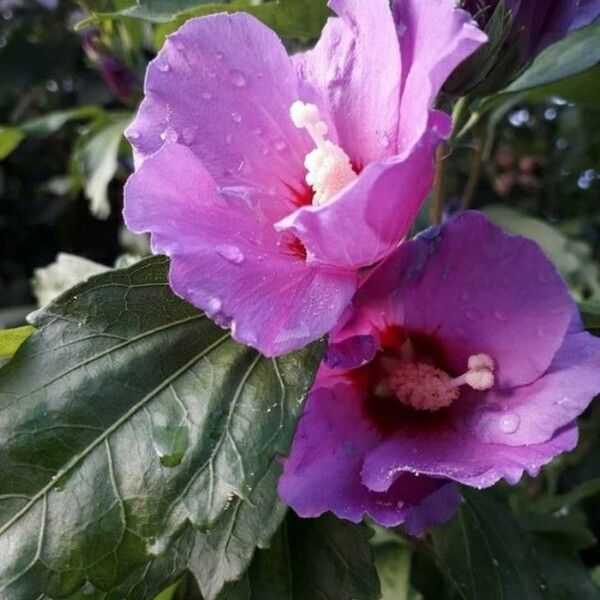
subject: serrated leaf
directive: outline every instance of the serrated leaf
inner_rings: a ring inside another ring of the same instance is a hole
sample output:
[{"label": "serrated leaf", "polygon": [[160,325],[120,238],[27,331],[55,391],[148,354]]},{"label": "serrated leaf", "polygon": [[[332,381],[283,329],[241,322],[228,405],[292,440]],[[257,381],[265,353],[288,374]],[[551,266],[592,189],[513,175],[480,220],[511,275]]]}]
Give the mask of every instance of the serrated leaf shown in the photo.
[{"label": "serrated leaf", "polygon": [[371,531],[365,526],[338,519],[329,514],[317,519],[300,519],[290,512],[284,524],[272,540],[269,550],[257,552],[249,571],[243,579],[227,587],[217,600],[374,600],[380,597],[379,583],[369,542]]},{"label": "serrated leaf", "polygon": [[[4,474],[0,481],[0,596],[5,600],[50,597],[121,599],[149,599],[179,576],[199,533],[188,524],[204,530],[218,526],[235,498],[248,499],[273,464],[276,455],[287,452],[295,424],[322,352],[322,343],[273,360],[239,344],[196,309],[172,294],[167,283],[168,260],[154,256],[127,269],[101,274],[74,288],[35,315],[34,325],[40,330],[28,339],[11,362],[0,370],[0,463]],[[162,446],[156,447],[155,428],[187,429],[188,445],[177,467],[165,464]]]},{"label": "serrated leaf", "polygon": [[464,503],[453,520],[443,526],[433,529],[431,535],[435,552],[444,574],[460,596],[466,600],[504,600],[508,598],[519,598],[534,600],[547,598],[548,585],[541,571],[533,545],[505,506],[488,493],[464,488],[463,493]]},{"label": "serrated leaf", "polygon": [[25,341],[35,330],[32,326],[25,326],[4,330],[0,330],[0,358],[4,359],[11,358]]}]

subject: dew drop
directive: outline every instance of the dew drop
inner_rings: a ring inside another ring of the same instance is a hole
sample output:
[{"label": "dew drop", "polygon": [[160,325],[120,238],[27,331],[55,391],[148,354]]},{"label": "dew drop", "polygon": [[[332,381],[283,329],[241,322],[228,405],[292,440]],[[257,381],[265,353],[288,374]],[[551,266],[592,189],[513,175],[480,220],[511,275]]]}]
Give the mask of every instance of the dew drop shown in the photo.
[{"label": "dew drop", "polygon": [[500,417],[499,425],[500,429],[503,433],[509,434],[513,434],[519,429],[521,418],[515,413],[511,412],[507,412]]},{"label": "dew drop", "polygon": [[213,297],[212,297],[208,300],[207,305],[207,312],[212,315],[220,311],[222,307],[222,302],[219,298]]},{"label": "dew drop", "polygon": [[219,255],[223,258],[229,262],[236,264],[240,264],[244,260],[244,256],[241,250],[237,246],[233,245],[225,244],[217,246],[216,250]]},{"label": "dew drop", "polygon": [[245,87],[247,83],[247,80],[244,74],[240,71],[234,70],[231,74],[231,81],[234,86],[240,88]]},{"label": "dew drop", "polygon": [[201,96],[205,101],[208,101],[212,99],[212,94],[209,92],[206,91],[202,93]]},{"label": "dew drop", "polygon": [[141,136],[139,132],[134,130],[128,132],[128,138],[131,140],[138,140]]},{"label": "dew drop", "polygon": [[218,60],[222,60],[224,57],[224,53],[220,51],[219,51],[215,53],[215,58]]},{"label": "dew drop", "polygon": [[390,144],[390,141],[387,135],[384,134],[380,136],[379,141],[380,146],[384,148],[388,148]]},{"label": "dew drop", "polygon": [[163,132],[160,136],[163,141],[169,142],[174,143],[172,142],[177,142],[179,139],[179,135],[175,129],[169,126]]},{"label": "dew drop", "polygon": [[282,151],[287,147],[286,143],[282,140],[279,140],[275,142],[275,148],[276,150],[281,152]]},{"label": "dew drop", "polygon": [[238,123],[238,124],[242,122],[242,117],[239,113],[235,112],[234,111],[231,115],[232,120],[236,123]]},{"label": "dew drop", "polygon": [[499,310],[495,310],[493,314],[494,314],[494,318],[498,321],[503,322],[505,322],[507,319],[506,315],[501,311]]},{"label": "dew drop", "polygon": [[157,67],[159,71],[165,73],[169,71],[170,70],[170,66],[168,63],[164,62],[159,62]]},{"label": "dew drop", "polygon": [[182,52],[185,50],[185,46],[181,41],[177,40],[176,39],[173,43],[175,48],[178,52]]},{"label": "dew drop", "polygon": [[228,132],[225,136],[225,141],[228,145],[232,143],[233,135],[229,133]]}]

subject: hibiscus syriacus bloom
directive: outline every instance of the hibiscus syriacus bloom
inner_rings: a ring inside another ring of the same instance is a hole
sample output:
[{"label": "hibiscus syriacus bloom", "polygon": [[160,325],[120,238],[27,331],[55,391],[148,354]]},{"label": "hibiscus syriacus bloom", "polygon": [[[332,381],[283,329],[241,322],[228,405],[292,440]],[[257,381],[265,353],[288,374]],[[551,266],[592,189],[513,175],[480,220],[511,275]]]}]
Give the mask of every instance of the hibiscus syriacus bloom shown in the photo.
[{"label": "hibiscus syriacus bloom", "polygon": [[505,234],[479,213],[469,212],[404,244],[374,271],[355,297],[353,309],[334,336],[328,362],[346,365],[342,369],[322,365],[298,428],[279,488],[282,498],[302,516],[314,517],[328,510],[356,522],[366,514],[384,526],[403,523],[411,533],[449,517],[458,502],[452,481],[480,488],[490,486],[502,478],[515,484],[525,471],[533,475],[557,454],[574,448],[577,438],[576,419],[600,389],[600,340],[583,331],[575,305],[555,269],[534,242]]},{"label": "hibiscus syriacus bloom", "polygon": [[434,151],[441,138],[450,132],[450,117],[431,108],[435,96],[453,68],[486,40],[466,12],[455,8],[455,0],[395,0],[392,13],[388,0],[330,0],[330,7],[340,16],[330,18],[315,49],[290,57],[275,34],[248,14],[219,15],[191,20],[169,38],[147,71],[144,102],[126,134],[134,148],[137,169],[125,190],[125,220],[133,232],[151,232],[153,251],[171,256],[170,282],[174,291],[205,311],[223,325],[230,325],[236,339],[272,355],[294,350],[330,331],[357,289],[357,271],[386,257],[406,235],[431,184]]}]

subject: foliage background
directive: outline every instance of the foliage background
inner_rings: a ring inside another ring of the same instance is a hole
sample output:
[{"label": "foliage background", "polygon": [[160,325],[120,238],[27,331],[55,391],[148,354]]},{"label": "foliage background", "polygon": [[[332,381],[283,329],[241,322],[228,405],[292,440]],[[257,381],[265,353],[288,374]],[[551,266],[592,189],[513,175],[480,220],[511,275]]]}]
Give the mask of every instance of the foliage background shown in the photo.
[{"label": "foliage background", "polygon": [[[123,253],[144,254],[145,243],[124,233],[121,220],[122,186],[133,165],[122,132],[141,97],[144,69],[167,33],[189,16],[221,10],[224,5],[196,0],[146,0],[133,7],[129,0],[92,0],[83,3],[15,0],[0,1],[0,328],[20,326],[36,302],[30,282],[35,269],[50,264],[59,252],[74,253],[111,267]],[[465,492],[465,504],[457,518],[420,540],[409,540],[398,531],[377,530],[367,543],[367,531],[327,519],[303,524],[290,515],[271,542],[271,549],[259,550],[249,572],[237,583],[226,587],[218,598],[315,598],[318,589],[328,598],[377,598],[379,589],[371,562],[375,557],[383,598],[526,598],[591,599],[600,597],[600,407],[596,403],[581,420],[581,443],[576,451],[555,461],[536,479],[527,478],[517,487],[500,486],[488,493]],[[494,98],[488,113],[457,141],[447,162],[446,213],[468,205],[483,210],[503,227],[537,240],[564,275],[591,328],[600,327],[600,55],[591,69],[535,89]],[[264,3],[236,0],[225,8],[246,8],[277,29],[291,50],[308,44],[317,37],[327,12],[319,0],[280,0]],[[93,28],[104,51],[132,73],[135,82],[126,97],[117,98],[103,77],[98,58],[84,52],[85,28]],[[161,594],[161,599],[201,597],[192,577],[184,576]],[[277,565],[284,547],[292,564],[286,595],[277,596]],[[309,562],[324,540],[343,555],[339,565],[328,555],[317,565]],[[322,580],[311,580],[310,567],[321,571]],[[419,222],[424,226],[430,213],[426,206]]]}]

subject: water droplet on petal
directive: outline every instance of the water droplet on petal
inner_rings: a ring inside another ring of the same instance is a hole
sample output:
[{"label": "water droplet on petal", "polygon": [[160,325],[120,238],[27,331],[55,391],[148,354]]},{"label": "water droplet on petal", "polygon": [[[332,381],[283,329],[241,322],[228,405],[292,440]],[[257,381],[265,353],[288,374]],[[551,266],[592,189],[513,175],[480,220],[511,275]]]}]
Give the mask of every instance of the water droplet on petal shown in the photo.
[{"label": "water droplet on petal", "polygon": [[231,115],[232,120],[236,123],[241,123],[242,121],[242,117],[239,113],[235,112],[234,111]]},{"label": "water droplet on petal", "polygon": [[501,416],[499,422],[499,426],[501,431],[507,434],[514,434],[518,429],[520,425],[521,420],[518,414],[511,412],[507,412]]},{"label": "water droplet on petal", "polygon": [[212,99],[212,94],[209,92],[206,91],[201,94],[201,95],[203,99],[207,101],[211,99]]},{"label": "water droplet on petal", "polygon": [[234,70],[231,74],[231,81],[235,87],[241,88],[247,85],[247,80],[244,74],[240,71]]},{"label": "water droplet on petal", "polygon": [[216,250],[219,255],[223,258],[229,262],[236,264],[240,264],[244,260],[244,256],[241,250],[237,246],[233,245],[225,244],[217,246]]},{"label": "water droplet on petal", "polygon": [[228,133],[225,136],[225,140],[226,144],[231,144],[233,138],[232,134]]},{"label": "water droplet on petal", "polygon": [[215,58],[218,60],[222,60],[224,57],[224,53],[220,51],[219,51],[215,53]]},{"label": "water droplet on petal", "polygon": [[170,66],[168,63],[164,62],[159,62],[157,66],[158,70],[164,73],[168,72],[170,70]]},{"label": "water droplet on petal", "polygon": [[380,136],[379,140],[379,144],[384,148],[388,148],[390,144],[390,141],[387,135],[384,134]]},{"label": "water droplet on petal", "polygon": [[181,41],[177,40],[176,39],[173,43],[174,46],[177,51],[182,52],[185,50],[185,46]]},{"label": "water droplet on petal", "polygon": [[275,142],[275,149],[278,151],[282,151],[287,147],[286,143],[282,140],[279,140]]},{"label": "water droplet on petal", "polygon": [[209,315],[213,315],[217,313],[221,310],[222,306],[222,302],[219,298],[211,297],[207,303],[207,311],[206,311]]},{"label": "water droplet on petal", "polygon": [[179,135],[175,129],[173,127],[169,126],[163,132],[160,137],[164,141],[174,143],[172,142],[177,142],[179,139]]},{"label": "water droplet on petal", "polygon": [[139,132],[134,130],[128,132],[128,138],[131,140],[138,140],[141,136]]}]

